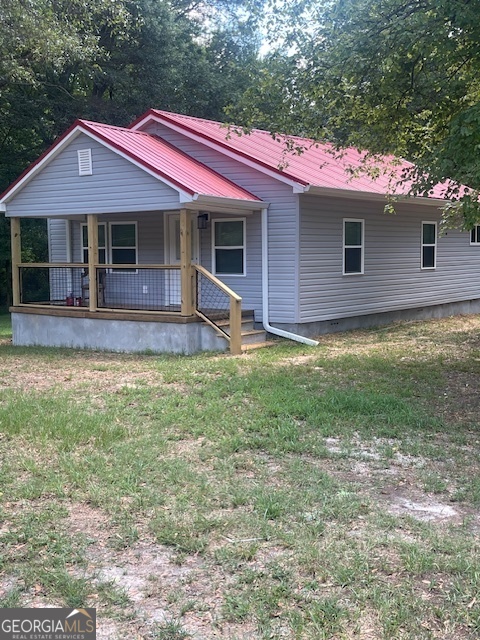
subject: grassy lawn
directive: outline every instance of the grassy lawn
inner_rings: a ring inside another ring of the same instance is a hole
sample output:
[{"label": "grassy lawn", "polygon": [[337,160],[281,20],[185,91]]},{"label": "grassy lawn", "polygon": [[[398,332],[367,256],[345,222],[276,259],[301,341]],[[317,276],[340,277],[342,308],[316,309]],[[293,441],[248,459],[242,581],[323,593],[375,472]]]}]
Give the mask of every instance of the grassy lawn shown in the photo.
[{"label": "grassy lawn", "polygon": [[316,350],[286,342],[239,357],[204,355],[193,357],[139,356],[34,348],[12,348],[7,315],[0,322],[0,606],[96,606],[100,639],[285,639],[475,639],[480,637],[480,516],[479,433],[480,317],[469,316],[323,337]]}]

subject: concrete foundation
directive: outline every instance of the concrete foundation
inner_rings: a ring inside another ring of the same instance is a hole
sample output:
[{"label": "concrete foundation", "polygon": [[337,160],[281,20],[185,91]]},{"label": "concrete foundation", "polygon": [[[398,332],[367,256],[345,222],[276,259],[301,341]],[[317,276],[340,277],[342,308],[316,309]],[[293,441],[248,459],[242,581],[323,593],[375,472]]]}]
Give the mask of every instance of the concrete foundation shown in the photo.
[{"label": "concrete foundation", "polygon": [[[167,321],[157,318],[149,320],[116,317],[98,318],[86,313],[82,315],[51,315],[43,309],[37,313],[32,309],[19,311],[17,306],[12,309],[13,344],[21,346],[39,346],[62,347],[120,352],[141,352],[191,354],[202,351],[228,351],[228,343],[207,324],[199,322],[189,322]],[[274,324],[279,328],[308,337],[314,337],[324,334],[386,325],[398,321],[413,321],[457,315],[480,313],[480,299],[396,311],[307,323]]]},{"label": "concrete foundation", "polygon": [[210,326],[200,322],[180,323],[156,321],[139,321],[63,316],[30,313],[19,313],[12,311],[13,345],[63,347],[121,352],[142,352],[191,354],[201,351],[225,351],[228,347],[227,341],[219,336]]},{"label": "concrete foundation", "polygon": [[417,321],[435,318],[442,318],[456,315],[475,314],[480,313],[480,299],[466,301],[395,311],[328,320],[319,322],[283,324],[274,323],[276,327],[311,338],[325,334],[387,325],[399,321]]}]

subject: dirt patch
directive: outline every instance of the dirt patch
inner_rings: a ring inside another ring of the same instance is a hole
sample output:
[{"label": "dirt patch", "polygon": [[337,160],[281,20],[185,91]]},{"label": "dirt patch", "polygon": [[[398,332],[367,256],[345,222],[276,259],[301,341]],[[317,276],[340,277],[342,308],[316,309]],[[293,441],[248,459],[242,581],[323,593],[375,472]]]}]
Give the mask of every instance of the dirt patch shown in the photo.
[{"label": "dirt patch", "polygon": [[160,384],[162,380],[161,376],[153,372],[141,371],[131,371],[126,373],[122,371],[79,368],[74,364],[63,363],[54,367],[30,366],[26,367],[24,362],[10,362],[9,370],[0,381],[2,387],[15,389],[43,391],[59,387],[63,390],[92,387],[99,391],[104,390],[111,392],[126,387],[136,388],[146,384]]},{"label": "dirt patch", "polygon": [[390,514],[399,516],[408,515],[418,520],[439,522],[450,521],[448,522],[459,521],[461,515],[458,510],[445,503],[430,499],[419,497],[416,501],[409,497],[404,497],[397,495],[393,495],[387,509]]},{"label": "dirt patch", "polygon": [[111,534],[108,525],[108,517],[99,509],[94,508],[90,505],[82,503],[76,503],[68,506],[69,513],[67,522],[67,526],[70,534],[76,535],[80,534],[85,536],[88,539],[93,540],[98,544],[105,545]]},{"label": "dirt patch", "polygon": [[314,353],[304,354],[297,356],[289,357],[280,359],[275,362],[275,366],[298,366],[310,363],[311,361],[316,359],[319,355],[318,352],[312,352]]},{"label": "dirt patch", "polygon": [[[339,438],[325,438],[325,446],[333,457],[320,460],[308,457],[304,458],[327,473],[341,480],[352,484],[370,500],[392,515],[399,516],[409,516],[417,520],[440,525],[459,525],[469,522],[470,531],[476,531],[480,525],[480,515],[477,510],[458,502],[452,503],[448,497],[454,494],[454,487],[446,485],[443,496],[433,495],[419,488],[419,478],[429,474],[444,476],[444,467],[450,462],[440,461],[432,462],[421,456],[408,455],[392,449],[398,445],[398,441],[382,438],[376,438],[364,443],[357,434],[351,441],[345,443]],[[388,457],[383,453],[388,449]]]},{"label": "dirt patch", "polygon": [[[181,618],[181,627],[196,640],[209,640],[215,638],[256,638],[253,624],[232,625],[222,621],[222,608],[225,588],[233,579],[218,566],[213,566],[201,557],[196,555],[185,556],[179,563],[177,553],[171,548],[156,544],[149,534],[142,532],[140,540],[130,547],[119,550],[113,549],[111,542],[115,536],[115,528],[108,525],[108,517],[99,510],[85,504],[76,504],[69,508],[68,527],[71,534],[85,536],[89,542],[86,553],[87,568],[81,571],[81,577],[86,578],[99,588],[106,584],[126,597],[129,603],[122,613],[126,613],[133,618],[131,622],[118,621],[109,617],[104,618],[99,609],[99,623],[98,638],[103,639],[143,638],[152,633],[155,627]],[[259,559],[260,564],[266,560],[266,556]]]},{"label": "dirt patch", "polygon": [[477,423],[480,409],[480,396],[479,392],[480,384],[480,375],[472,372],[449,371],[444,374],[445,382],[445,386],[440,391],[438,399],[437,412],[442,418],[449,422]]},{"label": "dirt patch", "polygon": [[382,626],[379,621],[377,615],[368,609],[360,613],[358,622],[351,628],[346,631],[345,639],[349,640],[351,639],[360,640],[373,640],[382,637]]},{"label": "dirt patch", "polygon": [[93,581],[98,584],[108,582],[126,595],[131,604],[132,614],[136,620],[136,630],[138,634],[157,624],[164,624],[171,620],[181,619],[181,627],[194,638],[205,640],[213,638],[254,637],[254,626],[247,623],[241,625],[242,635],[238,635],[240,626],[235,632],[231,625],[222,621],[222,608],[225,588],[233,579],[219,567],[214,567],[199,556],[193,555],[185,557],[180,564],[176,562],[176,554],[170,549],[143,539],[131,547],[120,552],[90,547],[88,554],[90,566],[95,567]]}]

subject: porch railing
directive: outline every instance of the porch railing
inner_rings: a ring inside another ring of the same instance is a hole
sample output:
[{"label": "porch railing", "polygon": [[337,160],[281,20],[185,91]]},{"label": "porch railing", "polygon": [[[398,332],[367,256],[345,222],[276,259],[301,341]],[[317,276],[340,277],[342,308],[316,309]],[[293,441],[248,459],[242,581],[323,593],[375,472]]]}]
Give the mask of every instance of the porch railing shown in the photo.
[{"label": "porch railing", "polygon": [[[18,265],[19,287],[19,301],[21,305],[90,308],[90,283],[95,282],[97,296],[95,310],[107,310],[181,313],[181,270],[179,265],[95,264],[95,276],[91,279],[87,265],[80,263],[22,263]],[[232,355],[241,353],[242,298],[202,266],[193,264],[192,268],[194,313],[210,325],[229,342]]]},{"label": "porch railing", "polygon": [[85,265],[80,263],[36,263],[23,263],[18,265],[20,291],[19,294],[20,304],[67,306],[81,306],[81,280]]},{"label": "porch railing", "polygon": [[242,298],[202,266],[198,265],[193,265],[195,280],[194,278],[195,313],[214,328],[217,332],[229,341],[231,354],[241,354],[241,323],[242,313],[241,306]]},{"label": "porch railing", "polygon": [[[94,279],[97,292],[97,301],[96,308],[101,309],[166,312],[171,313],[180,312],[181,294],[180,268],[175,265],[153,265],[110,264],[96,266]],[[46,305],[76,307],[89,307],[91,280],[88,268],[83,263],[21,263],[19,267],[20,293],[20,304],[25,305]]]},{"label": "porch railing", "polygon": [[97,304],[98,308],[103,309],[166,312],[171,313],[181,313],[181,274],[180,267],[175,265],[152,265],[113,264],[96,266]]}]

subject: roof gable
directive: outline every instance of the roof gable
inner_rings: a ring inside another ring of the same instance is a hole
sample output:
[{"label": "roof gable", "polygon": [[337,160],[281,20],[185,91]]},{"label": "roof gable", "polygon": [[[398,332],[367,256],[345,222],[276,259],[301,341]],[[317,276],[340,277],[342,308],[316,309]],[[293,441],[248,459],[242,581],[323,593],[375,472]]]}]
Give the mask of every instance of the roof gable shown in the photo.
[{"label": "roof gable", "polygon": [[[25,216],[46,217],[62,215],[100,214],[144,211],[157,211],[165,209],[178,209],[180,201],[179,192],[119,154],[113,153],[111,149],[81,130],[47,163],[39,170],[29,177],[6,203],[7,216]],[[79,152],[90,152],[92,172],[84,175],[80,174]]]},{"label": "roof gable", "polygon": [[85,134],[131,162],[179,193],[180,201],[187,202],[202,196],[249,202],[262,202],[257,197],[181,151],[157,136],[129,129],[82,120],[78,120],[3,193],[0,199],[0,203],[7,202],[64,149],[81,133]]}]

